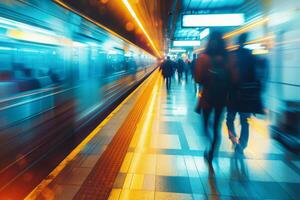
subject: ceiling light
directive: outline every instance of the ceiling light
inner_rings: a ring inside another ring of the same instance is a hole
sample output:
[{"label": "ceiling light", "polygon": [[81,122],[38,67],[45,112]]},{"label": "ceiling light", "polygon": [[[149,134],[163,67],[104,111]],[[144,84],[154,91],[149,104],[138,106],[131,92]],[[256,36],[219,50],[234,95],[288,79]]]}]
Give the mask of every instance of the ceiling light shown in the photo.
[{"label": "ceiling light", "polygon": [[201,44],[199,40],[188,40],[184,41],[175,41],[173,42],[173,46],[200,46],[200,44]]},{"label": "ceiling light", "polygon": [[250,50],[258,50],[265,49],[265,48],[261,43],[257,43],[255,44],[248,44],[244,46],[246,48]]},{"label": "ceiling light", "polygon": [[186,50],[182,49],[169,49],[169,52],[174,53],[179,53],[186,52]]},{"label": "ceiling light", "polygon": [[200,34],[200,40],[204,39],[206,37],[210,34],[210,29],[208,28],[204,29]]},{"label": "ceiling light", "polygon": [[244,14],[239,13],[237,14],[210,14],[190,15],[183,15],[182,24],[183,27],[205,27],[224,26],[239,26],[244,24],[245,22]]}]

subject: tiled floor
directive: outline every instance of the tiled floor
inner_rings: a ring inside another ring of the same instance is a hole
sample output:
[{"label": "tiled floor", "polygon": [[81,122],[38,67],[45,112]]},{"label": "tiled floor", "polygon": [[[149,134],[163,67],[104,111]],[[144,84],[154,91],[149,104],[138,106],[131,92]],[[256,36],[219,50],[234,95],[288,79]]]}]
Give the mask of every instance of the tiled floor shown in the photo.
[{"label": "tiled floor", "polygon": [[201,116],[194,112],[196,98],[194,86],[191,81],[179,83],[173,79],[172,88],[168,93],[162,81],[158,83],[147,107],[148,112],[145,113],[134,136],[119,174],[115,181],[114,188],[110,195],[110,199],[170,199],[174,200],[181,199],[286,199],[299,199],[300,181],[300,158],[290,153],[269,137],[266,120],[252,118],[249,145],[243,157],[235,155],[226,134],[226,128],[223,123],[222,132],[222,140],[218,157],[213,163],[214,173],[209,170],[203,159],[203,153],[206,147],[206,138],[202,130]]}]

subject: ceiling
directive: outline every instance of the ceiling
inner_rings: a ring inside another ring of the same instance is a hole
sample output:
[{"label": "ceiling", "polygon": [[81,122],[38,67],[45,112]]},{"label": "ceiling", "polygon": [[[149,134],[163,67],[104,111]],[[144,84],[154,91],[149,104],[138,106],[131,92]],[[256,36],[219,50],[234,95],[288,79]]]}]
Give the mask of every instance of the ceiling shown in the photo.
[{"label": "ceiling", "polygon": [[[157,55],[151,46],[147,38],[135,20],[122,2],[121,0],[61,0],[74,9],[94,20],[117,33],[123,37],[144,49],[153,55]],[[157,49],[163,50],[165,45],[164,42],[163,29],[166,29],[165,24],[168,27],[169,16],[168,11],[174,1],[175,0],[128,0],[129,3],[137,16],[150,36]]]},{"label": "ceiling", "polygon": [[[172,14],[177,17],[170,18],[175,21],[169,25],[169,29],[166,35],[169,39],[169,43],[168,47],[172,47],[172,41],[177,40],[200,40],[200,33],[207,27],[185,28],[182,27],[182,14],[205,14],[228,13],[236,13],[238,12],[245,13],[246,21],[255,15],[260,14],[257,4],[258,5],[260,1],[254,0],[194,0],[179,0],[173,2],[178,4],[177,10],[173,10]],[[219,28],[224,32],[230,31],[236,27],[223,27]]]}]

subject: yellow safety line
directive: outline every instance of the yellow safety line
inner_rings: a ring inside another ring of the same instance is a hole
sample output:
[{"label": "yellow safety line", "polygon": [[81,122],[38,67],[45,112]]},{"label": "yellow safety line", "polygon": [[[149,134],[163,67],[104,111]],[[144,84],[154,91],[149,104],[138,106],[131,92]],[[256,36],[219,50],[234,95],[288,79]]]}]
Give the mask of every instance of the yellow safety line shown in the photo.
[{"label": "yellow safety line", "polygon": [[[135,130],[134,137],[138,137],[137,145],[131,146],[135,148],[134,155],[130,164],[130,167],[133,173],[135,174],[139,165],[141,162],[143,155],[140,153],[143,152],[145,146],[147,142],[147,137],[151,135],[151,128],[152,128],[155,117],[153,114],[154,112],[155,107],[158,103],[160,91],[162,86],[162,78],[158,77],[157,81],[156,81],[154,86],[150,97],[149,100],[146,105],[147,106],[144,112],[143,116],[139,121],[139,128],[137,128],[136,132]],[[122,194],[122,199],[129,199],[129,193],[123,190],[122,190],[118,196],[120,197]],[[133,182],[123,183],[125,184],[129,184],[129,187],[132,183]],[[113,189],[110,194],[110,198],[112,194],[112,192],[115,190]],[[122,165],[123,165],[125,161],[123,161]]]},{"label": "yellow safety line", "polygon": [[149,81],[147,81],[143,83],[138,87],[124,100],[97,126],[81,143],[64,159],[41,183],[32,190],[30,194],[26,196],[25,200],[29,200],[36,199],[39,194],[59,175],[69,162],[73,160],[85,147],[86,145],[91,139],[98,134],[101,129],[107,124],[114,115],[115,113],[119,111],[122,106],[142,87]]}]

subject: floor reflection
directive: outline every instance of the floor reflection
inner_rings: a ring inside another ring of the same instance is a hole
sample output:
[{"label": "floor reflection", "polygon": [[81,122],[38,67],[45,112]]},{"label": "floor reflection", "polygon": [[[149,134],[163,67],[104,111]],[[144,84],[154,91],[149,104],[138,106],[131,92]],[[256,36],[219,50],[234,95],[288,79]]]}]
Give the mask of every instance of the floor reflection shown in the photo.
[{"label": "floor reflection", "polygon": [[[147,134],[150,142],[143,146],[143,152],[139,152],[142,158],[153,157],[153,161],[145,163],[141,158],[139,165],[145,166],[145,170],[121,171],[122,177],[137,174],[145,177],[141,182],[141,186],[136,191],[135,182],[126,182],[114,188],[111,194],[111,199],[123,199],[128,189],[134,195],[140,196],[146,195],[148,199],[297,199],[297,194],[300,187],[300,157],[289,153],[270,137],[266,131],[268,122],[266,120],[253,118],[251,122],[249,144],[243,155],[235,153],[231,142],[228,138],[225,124],[222,123],[220,147],[219,152],[212,164],[208,165],[202,157],[208,143],[208,137],[203,133],[201,116],[194,111],[197,100],[195,90],[195,86],[191,80],[186,83],[184,79],[180,83],[176,77],[172,81],[171,89],[167,90],[163,81],[158,92],[158,98],[152,113],[153,121]],[[132,151],[137,152],[138,150],[131,146]],[[137,137],[144,134],[137,132]],[[151,173],[146,171],[151,166]],[[151,182],[147,177],[151,174]],[[129,168],[133,163],[128,162]],[[119,178],[116,183],[122,182]],[[143,143],[141,140],[136,143]],[[151,184],[151,189],[147,186]]]}]

